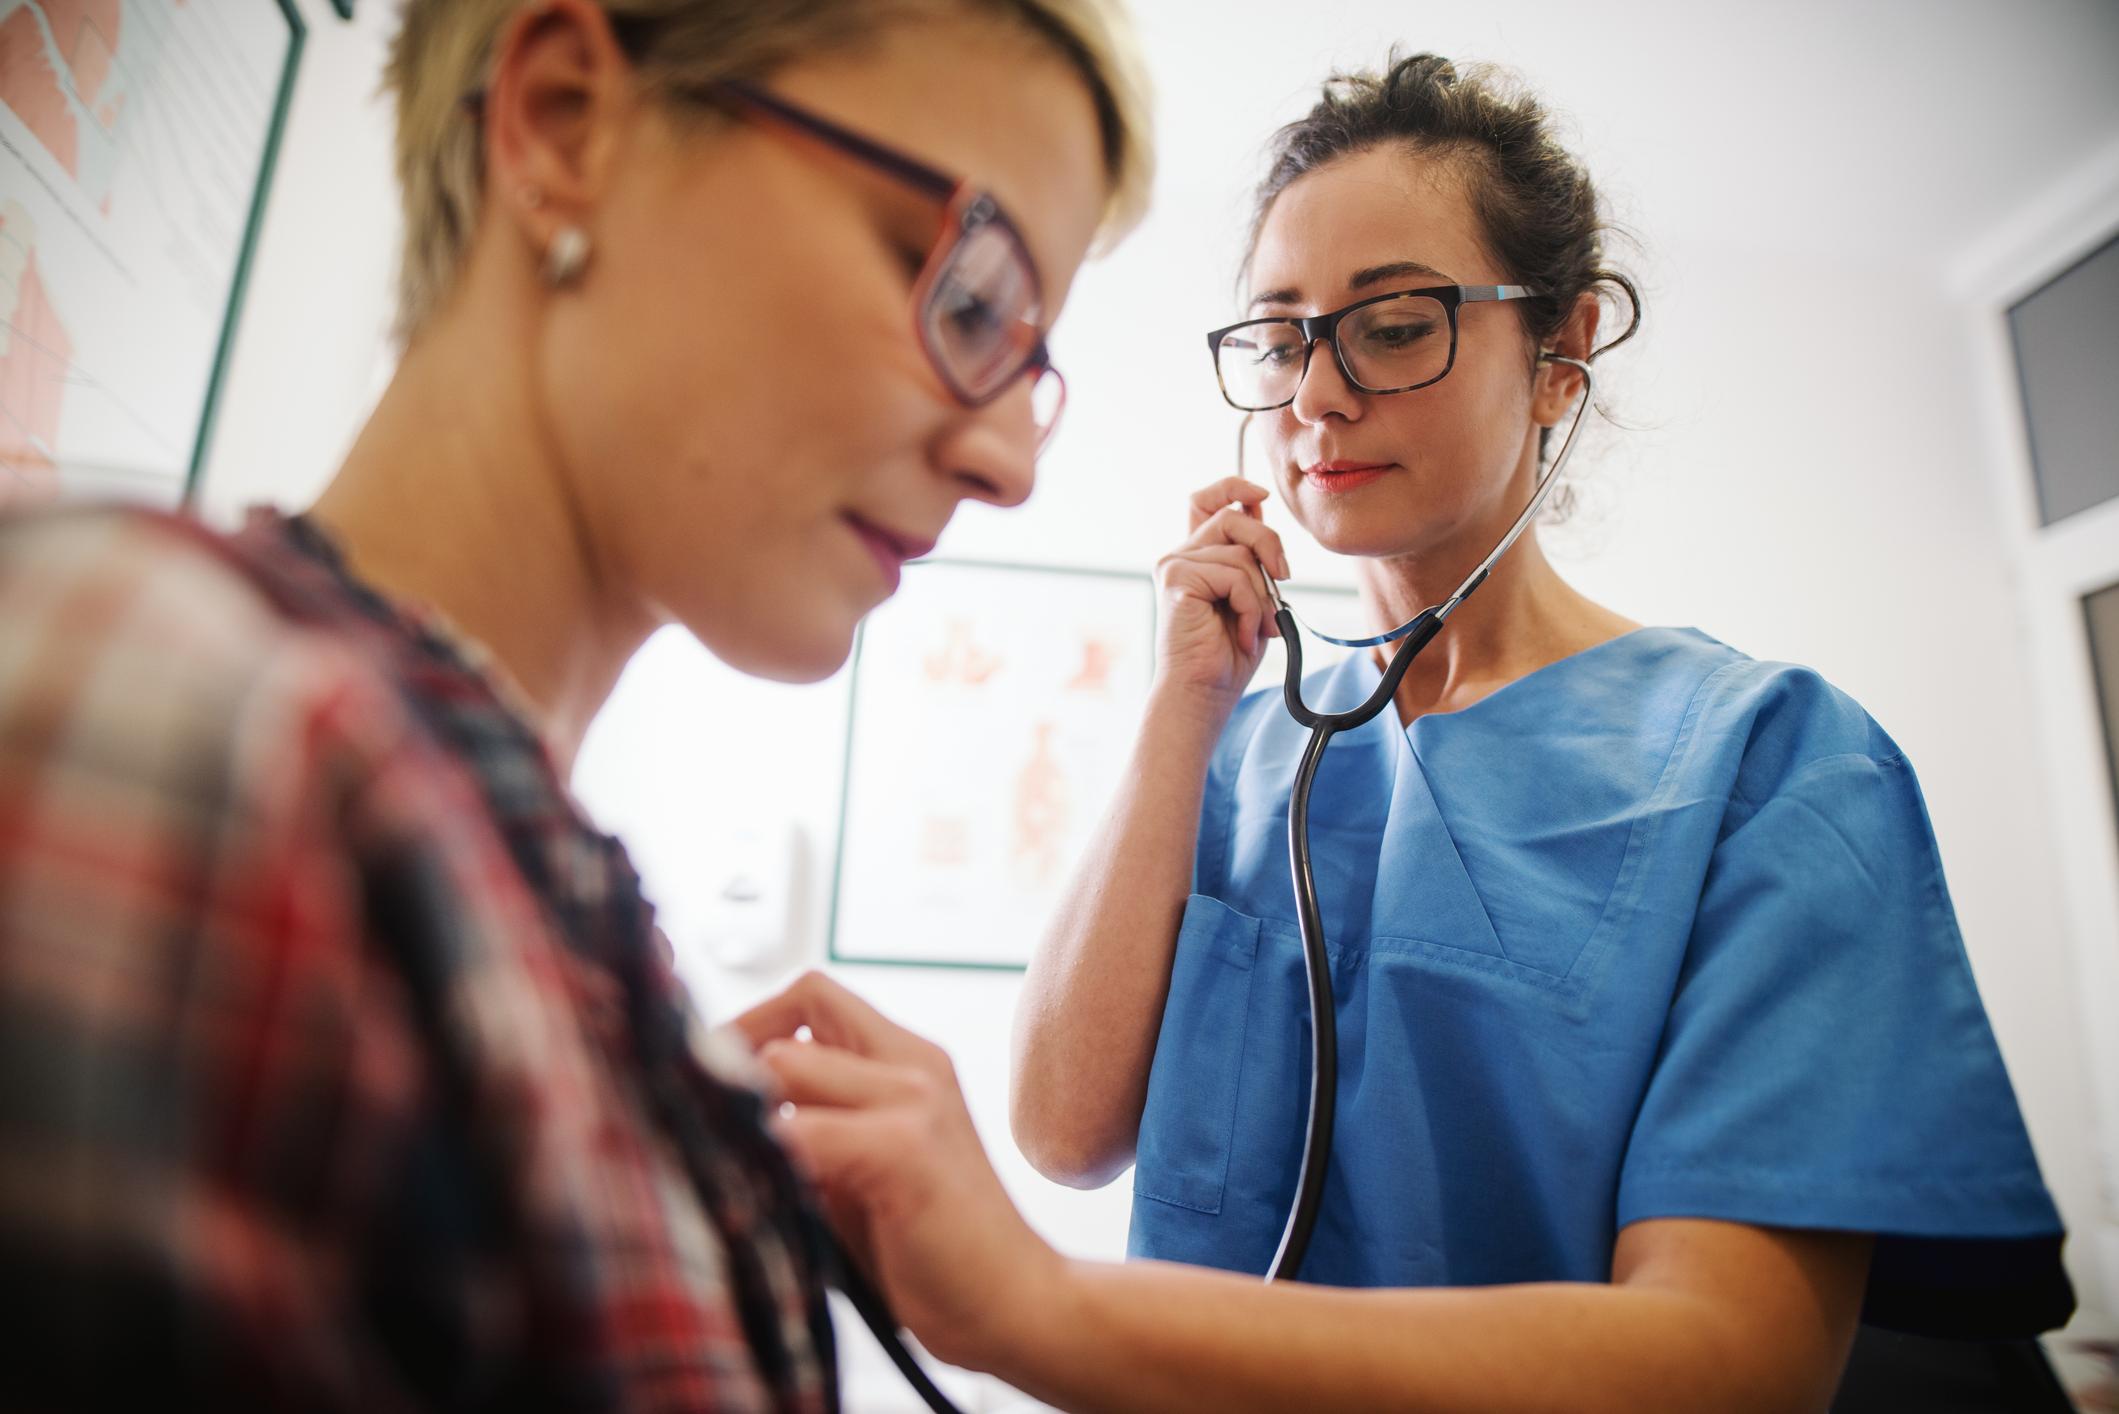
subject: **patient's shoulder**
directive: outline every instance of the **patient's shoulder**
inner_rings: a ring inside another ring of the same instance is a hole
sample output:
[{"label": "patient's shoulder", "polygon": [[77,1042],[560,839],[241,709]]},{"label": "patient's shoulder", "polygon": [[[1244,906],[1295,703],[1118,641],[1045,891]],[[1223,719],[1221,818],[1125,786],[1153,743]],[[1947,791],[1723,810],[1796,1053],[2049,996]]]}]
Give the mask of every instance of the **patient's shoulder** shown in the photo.
[{"label": "patient's shoulder", "polygon": [[135,509],[71,508],[0,518],[0,764],[18,784],[70,785],[114,792],[112,803],[233,801],[237,777],[254,775],[283,744],[314,731],[321,706],[353,694],[373,698],[377,685],[355,654],[332,635],[290,619],[242,568],[216,533],[180,517]]},{"label": "patient's shoulder", "polygon": [[36,666],[55,658],[80,666],[131,657],[163,663],[168,671],[201,678],[268,654],[295,630],[224,552],[215,533],[180,516],[129,508],[91,506],[0,517],[0,632],[13,652],[37,655],[23,666]]}]

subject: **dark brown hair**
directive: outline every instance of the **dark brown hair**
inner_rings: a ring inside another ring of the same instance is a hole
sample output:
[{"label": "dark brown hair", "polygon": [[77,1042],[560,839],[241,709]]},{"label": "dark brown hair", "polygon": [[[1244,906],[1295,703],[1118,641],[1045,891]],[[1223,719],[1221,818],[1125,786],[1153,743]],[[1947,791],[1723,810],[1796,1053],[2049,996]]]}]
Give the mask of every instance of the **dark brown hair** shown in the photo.
[{"label": "dark brown hair", "polygon": [[1393,142],[1461,162],[1473,208],[1489,246],[1512,282],[1533,286],[1545,294],[1513,305],[1540,348],[1561,330],[1582,293],[1625,294],[1631,318],[1625,330],[1594,351],[1599,354],[1630,338],[1640,325],[1640,301],[1632,279],[1605,263],[1604,238],[1612,229],[1585,168],[1555,137],[1550,116],[1539,100],[1502,72],[1486,66],[1460,68],[1447,59],[1425,53],[1401,58],[1394,49],[1385,72],[1340,73],[1329,78],[1310,113],[1278,130],[1270,145],[1271,164],[1259,188],[1244,263],[1246,269],[1273,201],[1295,180],[1340,158]]}]

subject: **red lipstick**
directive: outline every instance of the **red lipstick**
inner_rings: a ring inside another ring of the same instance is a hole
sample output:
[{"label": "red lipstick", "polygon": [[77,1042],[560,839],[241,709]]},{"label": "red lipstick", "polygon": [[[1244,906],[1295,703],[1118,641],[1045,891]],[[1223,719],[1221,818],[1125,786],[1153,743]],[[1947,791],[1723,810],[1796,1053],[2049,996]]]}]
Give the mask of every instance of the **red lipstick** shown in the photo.
[{"label": "red lipstick", "polygon": [[1337,493],[1351,491],[1381,477],[1394,464],[1344,460],[1330,460],[1302,468],[1304,477],[1324,491]]}]

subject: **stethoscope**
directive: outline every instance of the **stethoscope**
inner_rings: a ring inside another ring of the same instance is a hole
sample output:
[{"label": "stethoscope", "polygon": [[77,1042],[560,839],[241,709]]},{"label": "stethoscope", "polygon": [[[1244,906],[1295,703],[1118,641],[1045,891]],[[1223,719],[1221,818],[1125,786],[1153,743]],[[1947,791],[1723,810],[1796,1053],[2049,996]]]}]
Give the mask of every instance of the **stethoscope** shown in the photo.
[{"label": "stethoscope", "polygon": [[[1321,1204],[1333,1135],[1337,1084],[1336,1011],[1308,836],[1308,799],[1323,752],[1334,735],[1365,725],[1388,705],[1409,666],[1532,523],[1558,482],[1594,396],[1594,375],[1589,362],[1548,352],[1538,362],[1566,365],[1580,371],[1584,383],[1580,404],[1559,452],[1540,479],[1525,509],[1497,544],[1447,599],[1387,632],[1368,637],[1340,638],[1309,628],[1321,640],[1341,647],[1364,649],[1399,643],[1378,685],[1362,704],[1345,712],[1320,712],[1310,707],[1302,697],[1302,655],[1297,618],[1270,575],[1260,568],[1287,657],[1283,697],[1292,718],[1312,730],[1292,788],[1288,825],[1289,854],[1304,953],[1311,1024],[1310,1095],[1304,1145],[1295,1196],[1266,1281],[1293,1279],[1299,1272]],[[1249,413],[1239,430],[1238,465],[1242,464]]]},{"label": "stethoscope", "polygon": [[[1301,690],[1302,658],[1298,628],[1303,626],[1270,577],[1261,570],[1286,653],[1285,702],[1293,719],[1312,730],[1293,788],[1289,820],[1289,847],[1305,960],[1311,1023],[1311,1078],[1308,1119],[1296,1193],[1267,1281],[1294,1279],[1307,1250],[1321,1202],[1332,1141],[1337,1083],[1336,1012],[1308,839],[1308,798],[1322,754],[1333,735],[1365,725],[1390,703],[1409,665],[1533,522],[1559,480],[1594,395],[1594,375],[1589,362],[1546,352],[1538,360],[1578,369],[1584,380],[1581,402],[1559,452],[1540,479],[1526,508],[1491,551],[1446,600],[1386,633],[1360,638],[1341,638],[1310,629],[1315,637],[1340,647],[1363,649],[1396,642],[1398,646],[1378,686],[1360,706],[1341,713],[1317,712],[1304,703]],[[826,1224],[813,1218],[819,1243],[828,1256],[831,1280],[846,1296],[907,1381],[935,1414],[960,1414],[907,1349],[902,1332],[884,1300],[847,1257]],[[1249,413],[1239,430],[1238,465],[1241,472]]]}]

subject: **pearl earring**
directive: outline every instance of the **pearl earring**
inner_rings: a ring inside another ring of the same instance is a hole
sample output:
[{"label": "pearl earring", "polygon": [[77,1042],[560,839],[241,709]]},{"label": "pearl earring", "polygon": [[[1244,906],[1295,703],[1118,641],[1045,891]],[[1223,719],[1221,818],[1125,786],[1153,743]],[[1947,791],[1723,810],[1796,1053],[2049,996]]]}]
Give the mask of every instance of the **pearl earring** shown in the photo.
[{"label": "pearl earring", "polygon": [[546,254],[544,277],[547,283],[555,288],[567,286],[577,280],[587,265],[590,252],[590,241],[586,232],[578,226],[567,225],[561,227],[554,233]]}]

